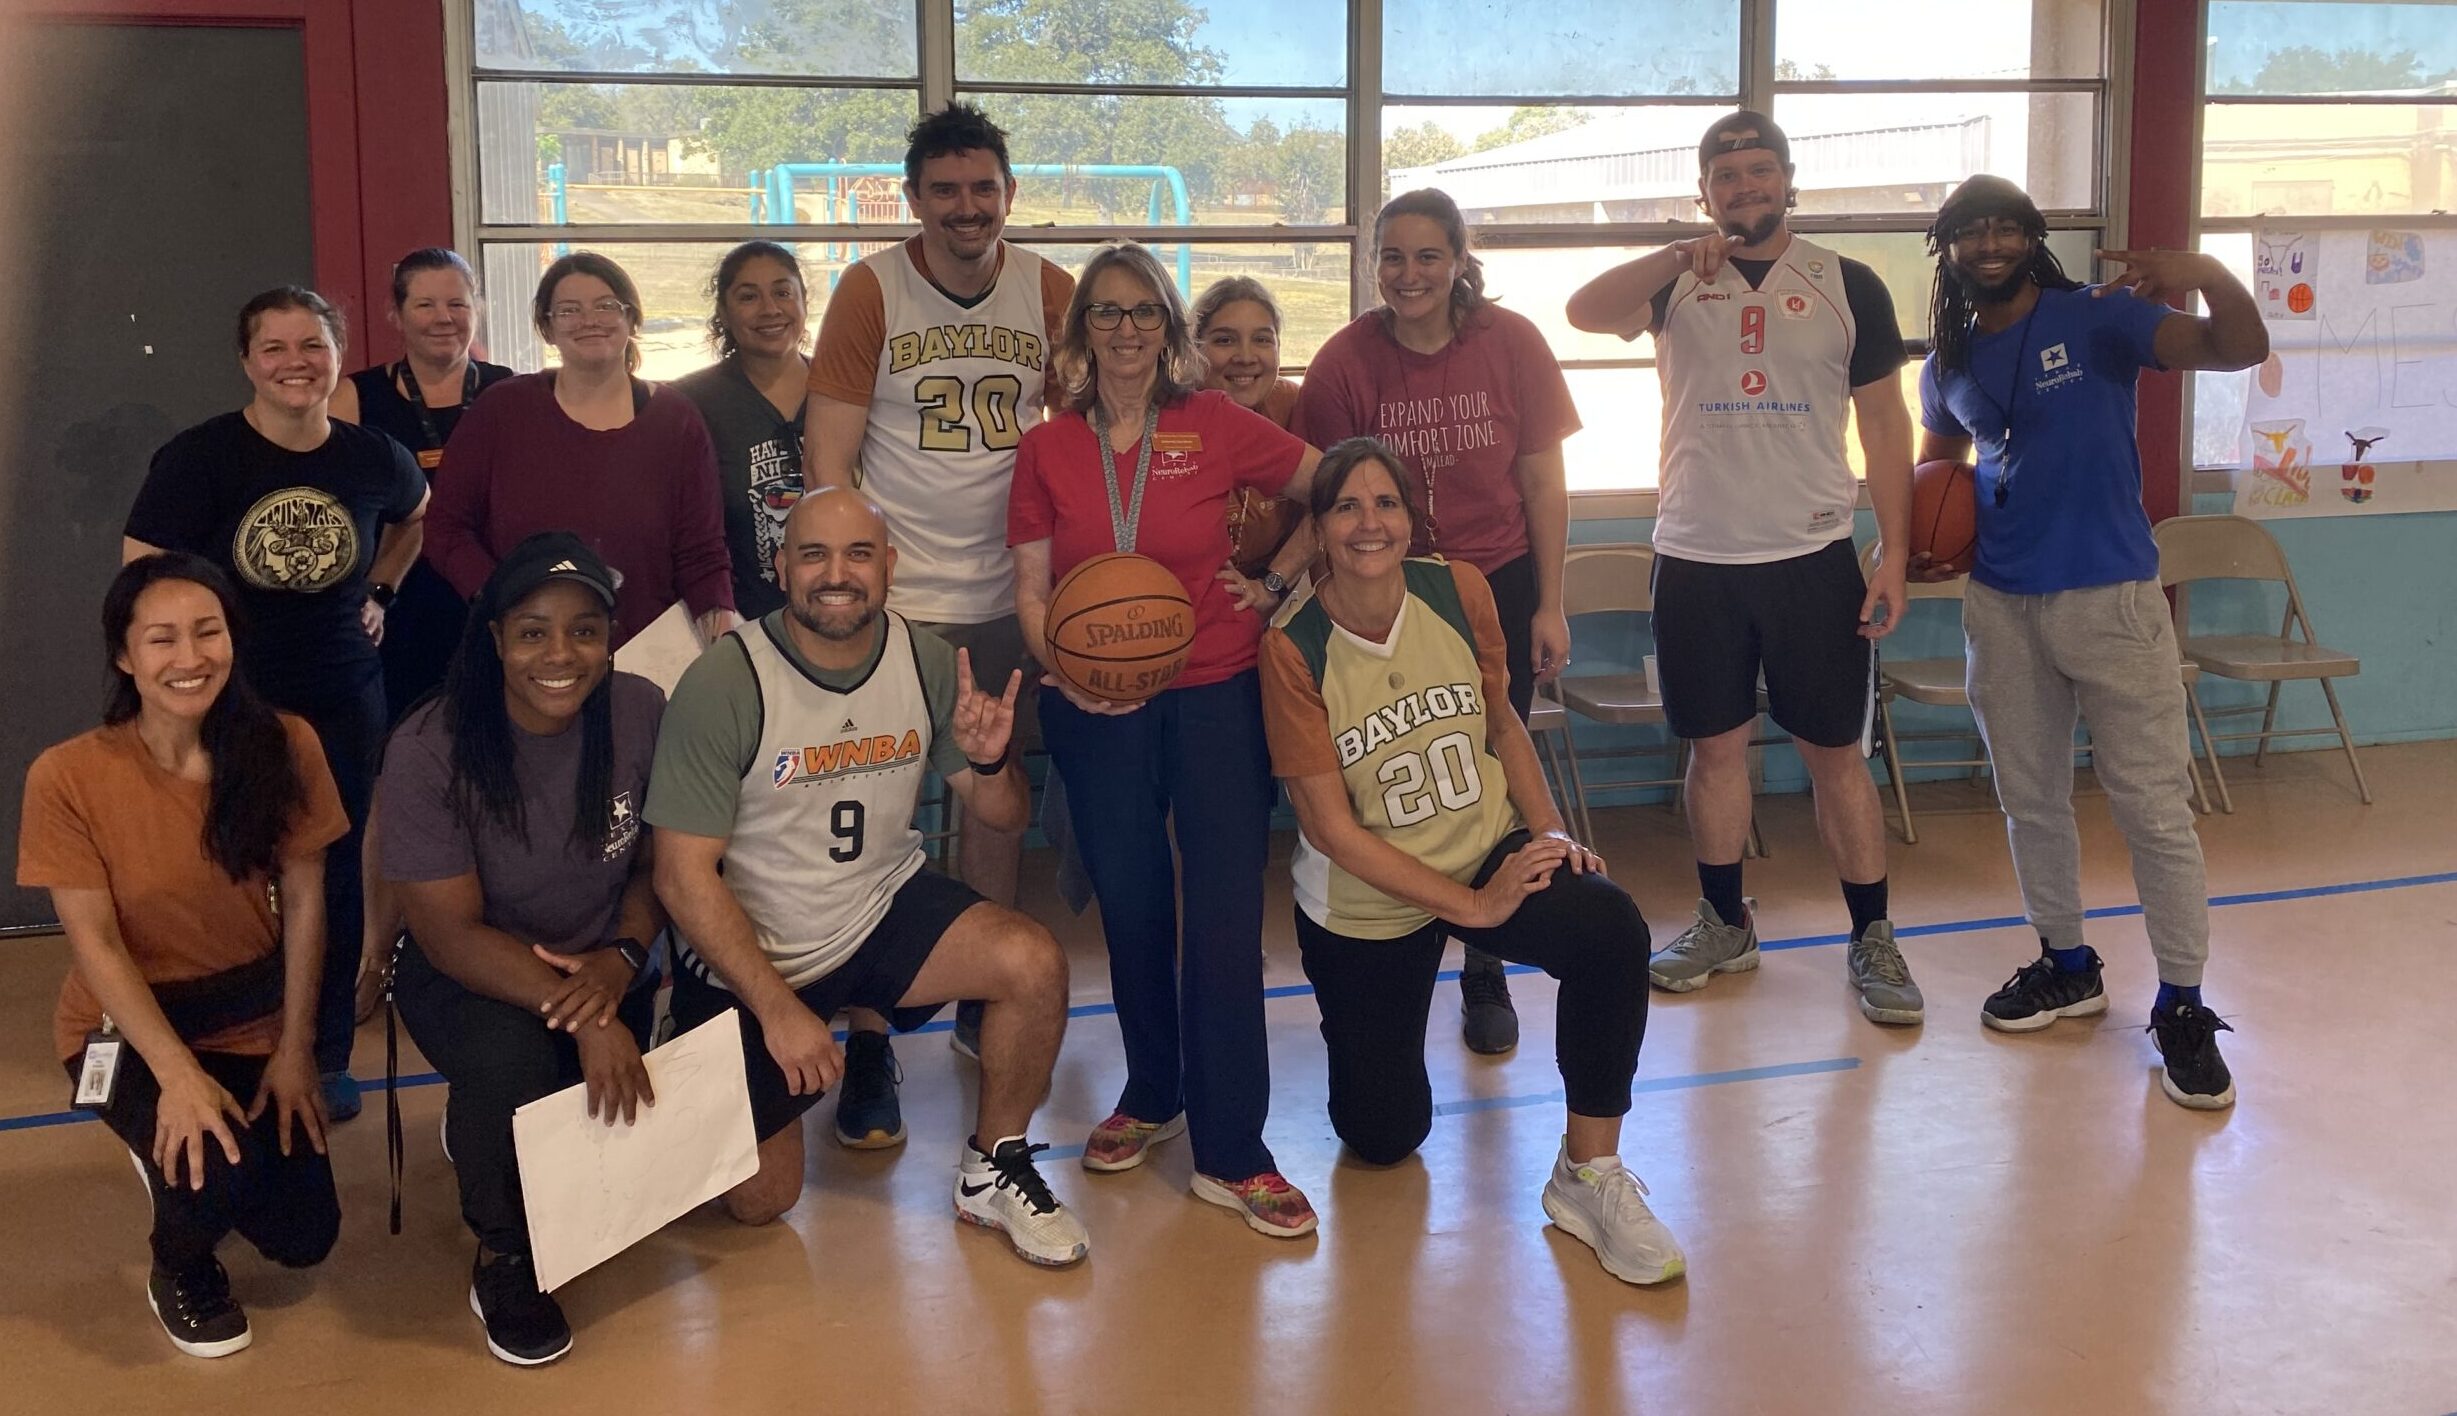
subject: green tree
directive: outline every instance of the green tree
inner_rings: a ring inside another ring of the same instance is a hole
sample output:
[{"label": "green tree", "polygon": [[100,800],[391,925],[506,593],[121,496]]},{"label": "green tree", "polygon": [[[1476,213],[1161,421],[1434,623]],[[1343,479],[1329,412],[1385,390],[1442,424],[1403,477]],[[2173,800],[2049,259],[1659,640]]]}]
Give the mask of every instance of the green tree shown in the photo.
[{"label": "green tree", "polygon": [[1438,124],[1429,121],[1416,125],[1397,129],[1385,137],[1382,152],[1382,167],[1386,174],[1399,170],[1432,165],[1461,156],[1465,150],[1457,138]]},{"label": "green tree", "polygon": [[1344,196],[1346,177],[1347,145],[1340,132],[1302,124],[1288,131],[1272,151],[1271,173],[1283,220],[1292,225],[1321,223]]},{"label": "green tree", "polygon": [[2301,45],[2271,51],[2251,80],[2234,79],[2220,85],[2217,92],[2237,94],[2357,93],[2418,88],[2457,76],[2457,69],[2427,75],[2416,51],[2404,49],[2383,53],[2358,49],[2323,50],[2315,46]]},{"label": "green tree", "polygon": [[1805,72],[1796,60],[1784,58],[1778,61],[1774,77],[1779,81],[1798,81],[1807,80],[1818,81],[1831,80],[1837,77],[1835,70],[1828,63],[1818,62]]},{"label": "green tree", "polygon": [[1503,124],[1478,136],[1471,145],[1471,151],[1482,152],[1527,141],[1584,125],[1591,120],[1592,114],[1582,109],[1553,106],[1521,106],[1512,110]]}]

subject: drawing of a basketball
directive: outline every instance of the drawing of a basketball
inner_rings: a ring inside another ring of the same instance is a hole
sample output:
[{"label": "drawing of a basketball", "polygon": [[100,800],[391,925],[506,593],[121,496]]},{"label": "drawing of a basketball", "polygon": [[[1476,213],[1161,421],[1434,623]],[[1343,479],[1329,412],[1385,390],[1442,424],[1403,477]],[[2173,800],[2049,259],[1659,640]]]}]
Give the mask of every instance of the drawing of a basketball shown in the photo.
[{"label": "drawing of a basketball", "polygon": [[1165,689],[1185,667],[1194,630],[1193,605],[1178,578],[1159,563],[1145,556],[1113,553],[1091,557],[1070,570],[1054,590],[1045,630],[1052,670],[1083,696],[1118,703],[1140,703]]}]

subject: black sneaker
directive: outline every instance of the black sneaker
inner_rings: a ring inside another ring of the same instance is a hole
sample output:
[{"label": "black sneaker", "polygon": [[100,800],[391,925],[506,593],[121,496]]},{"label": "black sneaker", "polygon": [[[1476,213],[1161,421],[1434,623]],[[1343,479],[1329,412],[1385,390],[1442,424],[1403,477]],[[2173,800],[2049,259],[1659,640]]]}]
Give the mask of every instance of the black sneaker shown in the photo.
[{"label": "black sneaker", "polygon": [[957,1003],[950,1039],[951,1048],[961,1055],[977,1063],[980,1059],[980,1031],[986,1003],[979,1000],[968,1000]]},{"label": "black sneaker", "polygon": [[148,1301],[168,1337],[181,1352],[197,1358],[220,1358],[248,1348],[253,1336],[245,1313],[231,1295],[228,1274],[218,1260],[208,1257],[200,1266],[176,1276],[155,1267],[148,1278]]},{"label": "black sneaker", "polygon": [[2190,1109],[2215,1110],[2231,1107],[2235,1100],[2235,1086],[2214,1038],[2217,1031],[2234,1029],[2207,1007],[2181,1002],[2170,1009],[2154,1009],[2147,1030],[2153,1032],[2163,1059],[2162,1087],[2171,1100]]},{"label": "black sneaker", "polygon": [[1462,1040],[1471,1051],[1481,1055],[1503,1055],[1515,1049],[1519,1036],[1519,1022],[1509,994],[1503,961],[1468,946],[1460,976],[1463,1009]]},{"label": "black sneaker", "polygon": [[907,1139],[898,1096],[901,1072],[886,1033],[852,1032],[845,1041],[845,1064],[833,1126],[838,1143],[851,1149],[885,1149],[900,1145]]},{"label": "black sneaker", "polygon": [[2095,951],[2086,947],[2087,967],[2077,971],[2063,971],[2043,948],[2040,957],[2018,970],[1983,1006],[1983,1022],[1992,1029],[2024,1033],[2047,1027],[2059,1017],[2077,1017],[2102,1013],[2108,1006],[2102,983],[2102,961]]},{"label": "black sneaker", "polygon": [[495,1255],[491,1259],[482,1251],[474,1266],[469,1306],[482,1320],[490,1353],[509,1364],[526,1366],[546,1364],[566,1355],[572,1346],[572,1332],[555,1298],[539,1289],[534,1267],[526,1255]]}]

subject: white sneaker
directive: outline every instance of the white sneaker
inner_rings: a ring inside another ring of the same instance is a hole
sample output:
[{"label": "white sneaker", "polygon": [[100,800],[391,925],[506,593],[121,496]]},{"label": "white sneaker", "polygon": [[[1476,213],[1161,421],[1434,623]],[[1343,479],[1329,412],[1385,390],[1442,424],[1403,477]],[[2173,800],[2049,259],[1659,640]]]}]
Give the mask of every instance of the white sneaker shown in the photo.
[{"label": "white sneaker", "polygon": [[1572,1167],[1564,1151],[1558,1154],[1553,1172],[1542,1193],[1542,1205],[1549,1218],[1567,1234],[1595,1250],[1603,1267],[1614,1276],[1632,1284],[1651,1285],[1684,1275],[1687,1261],[1676,1239],[1645,1204],[1645,1184],[1615,1157],[1601,1157]]},{"label": "white sneaker", "polygon": [[1028,1144],[1022,1136],[1000,1139],[987,1155],[968,1141],[959,1168],[954,1198],[957,1217],[962,1221],[1004,1231],[1020,1257],[1045,1266],[1066,1266],[1082,1260],[1088,1254],[1088,1236],[1081,1222],[1055,1198],[1032,1158],[1049,1146]]}]

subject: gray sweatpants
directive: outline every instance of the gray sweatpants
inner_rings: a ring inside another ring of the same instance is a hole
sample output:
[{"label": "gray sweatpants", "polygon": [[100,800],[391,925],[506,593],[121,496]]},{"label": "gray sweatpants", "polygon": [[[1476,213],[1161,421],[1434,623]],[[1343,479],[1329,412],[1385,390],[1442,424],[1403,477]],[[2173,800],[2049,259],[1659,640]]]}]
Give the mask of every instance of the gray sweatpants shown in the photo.
[{"label": "gray sweatpants", "polygon": [[1966,590],[1967,689],[1987,749],[2029,921],[2053,948],[2079,947],[2083,942],[2078,832],[2071,800],[2076,712],[2090,726],[2095,770],[2131,854],[2135,883],[2162,983],[2198,986],[2208,954],[2207,882],[2190,799],[2189,744],[2176,641],[2166,602],[2157,581],[2138,581],[2039,595],[2006,595],[1972,581]]}]

